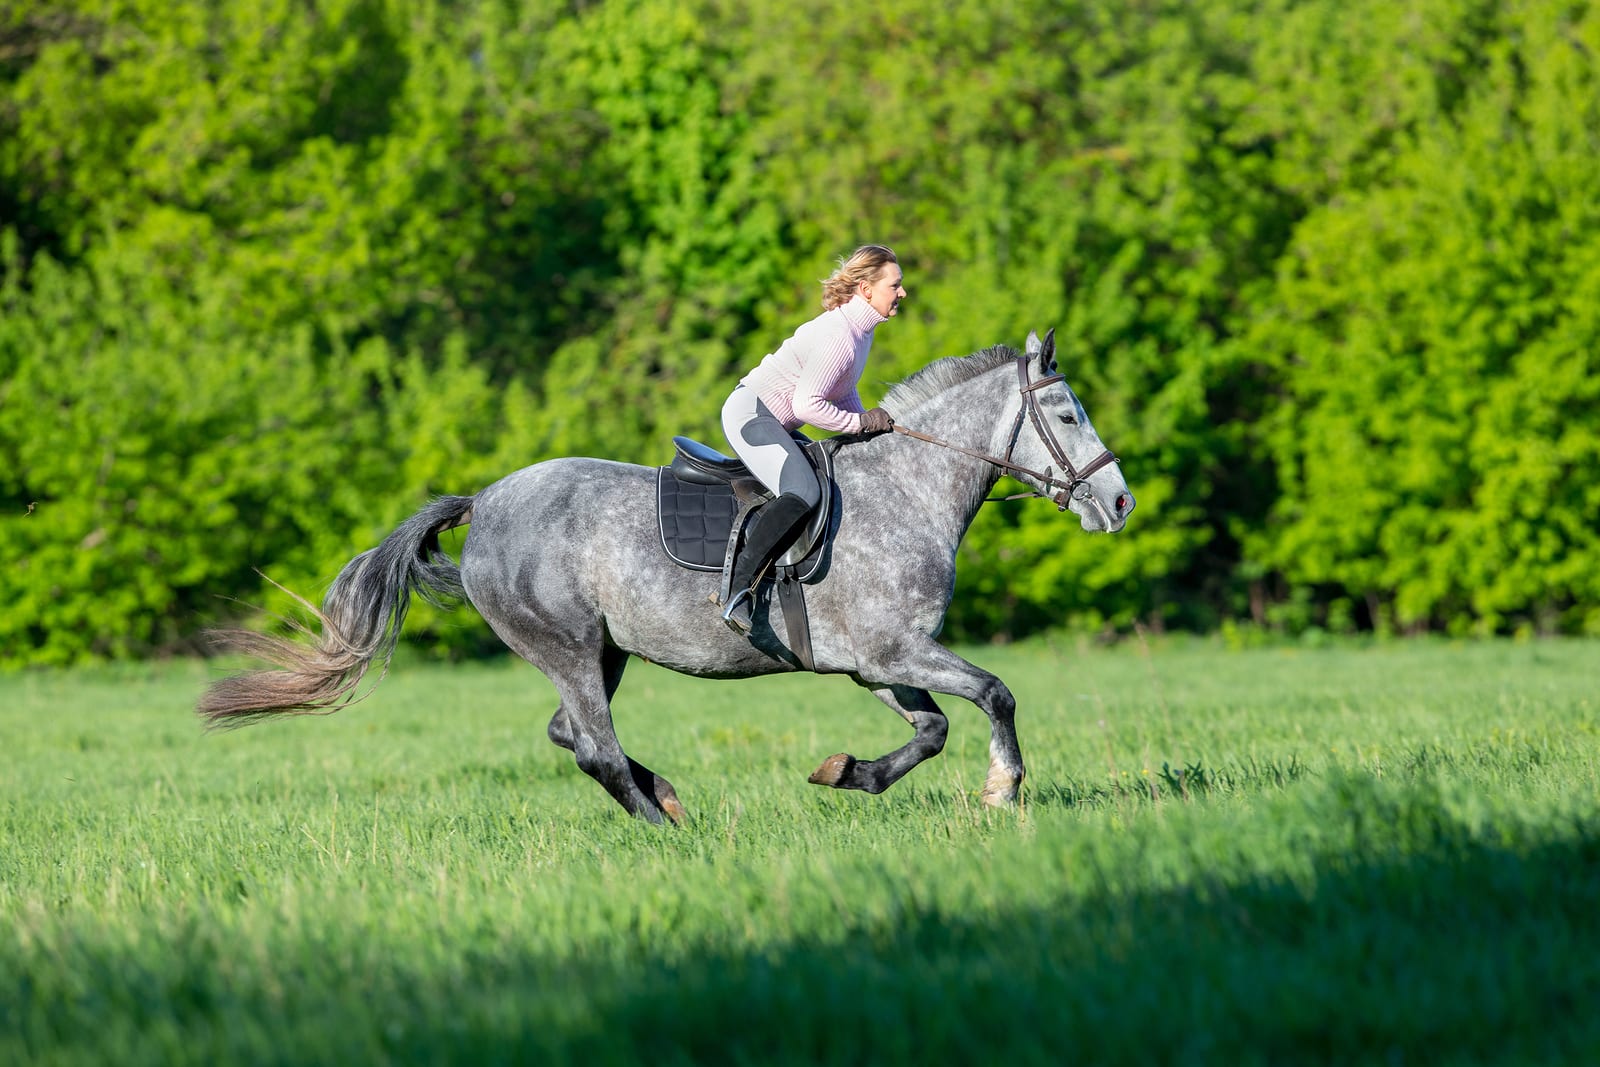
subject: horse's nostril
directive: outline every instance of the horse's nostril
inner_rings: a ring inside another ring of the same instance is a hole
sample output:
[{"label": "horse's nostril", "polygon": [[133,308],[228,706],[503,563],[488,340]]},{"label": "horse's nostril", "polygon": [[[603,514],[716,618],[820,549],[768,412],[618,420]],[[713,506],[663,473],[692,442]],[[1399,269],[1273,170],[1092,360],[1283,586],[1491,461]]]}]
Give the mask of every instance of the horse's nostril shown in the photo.
[{"label": "horse's nostril", "polygon": [[1128,511],[1130,503],[1129,495],[1124,493],[1117,496],[1115,503],[1116,508],[1119,513],[1124,513]]}]

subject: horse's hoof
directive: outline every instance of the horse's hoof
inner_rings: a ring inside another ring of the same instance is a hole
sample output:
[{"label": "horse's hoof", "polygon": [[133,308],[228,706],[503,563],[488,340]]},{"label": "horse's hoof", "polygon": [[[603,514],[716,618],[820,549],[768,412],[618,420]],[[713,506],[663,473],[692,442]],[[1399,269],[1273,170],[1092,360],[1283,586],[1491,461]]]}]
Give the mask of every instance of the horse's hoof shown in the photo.
[{"label": "horse's hoof", "polygon": [[1022,779],[1022,774],[1008,769],[998,762],[992,763],[980,796],[982,803],[990,808],[1005,808],[1015,805],[1019,796]]},{"label": "horse's hoof", "polygon": [[840,782],[854,767],[857,761],[853,756],[844,753],[840,753],[828,758],[808,778],[808,783],[840,788]]},{"label": "horse's hoof", "polygon": [[671,784],[658,777],[656,782],[655,795],[658,806],[671,822],[675,825],[681,826],[687,821],[688,817],[687,813]]},{"label": "horse's hoof", "polygon": [[980,794],[980,800],[983,805],[989,808],[1000,809],[1008,809],[1016,807],[1018,793],[1014,791],[1009,793],[993,793],[985,791]]}]

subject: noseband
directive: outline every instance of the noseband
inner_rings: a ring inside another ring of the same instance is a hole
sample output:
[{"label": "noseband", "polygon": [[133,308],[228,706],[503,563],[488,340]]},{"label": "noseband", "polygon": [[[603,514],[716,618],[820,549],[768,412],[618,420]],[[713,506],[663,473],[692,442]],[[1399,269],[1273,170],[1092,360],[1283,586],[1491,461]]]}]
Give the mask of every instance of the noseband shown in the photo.
[{"label": "noseband", "polygon": [[[894,424],[894,431],[916,439],[942,446],[988,462],[1011,474],[1025,475],[1044,484],[1046,489],[1058,489],[1053,495],[1038,490],[1001,499],[1036,497],[1053,500],[1062,513],[1067,510],[1071,500],[1089,498],[1088,478],[1103,468],[1118,461],[1107,448],[1080,470],[1075,468],[1049,426],[1035,394],[1038,390],[1064,380],[1064,375],[1058,373],[1030,382],[1027,355],[1019,355],[1016,360],[1022,403],[1010,431],[1004,457],[998,457],[971,449]],[[1025,416],[1031,419],[1036,432],[1055,463],[1065,475],[1065,479],[1055,476],[1053,466],[1049,466],[1041,473],[1013,462],[1012,457]]]}]

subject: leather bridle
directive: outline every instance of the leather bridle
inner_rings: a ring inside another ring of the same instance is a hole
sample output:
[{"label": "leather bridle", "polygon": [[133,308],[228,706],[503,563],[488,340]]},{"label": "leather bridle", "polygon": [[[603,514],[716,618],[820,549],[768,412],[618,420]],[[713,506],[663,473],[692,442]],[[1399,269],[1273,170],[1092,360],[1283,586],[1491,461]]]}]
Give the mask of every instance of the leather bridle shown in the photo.
[{"label": "leather bridle", "polygon": [[[895,424],[893,430],[909,437],[951,449],[995,465],[1007,473],[1025,475],[1043,484],[1046,489],[1058,489],[1053,495],[1038,490],[1000,499],[1006,500],[1035,497],[1052,500],[1063,513],[1073,499],[1087,500],[1098,505],[1089,491],[1088,478],[1103,468],[1119,461],[1107,448],[1081,469],[1075,468],[1049,426],[1036,395],[1038,390],[1064,380],[1064,375],[1058,373],[1030,382],[1027,355],[1019,355],[1016,360],[1022,403],[1010,431],[1004,457],[997,457]],[[1015,463],[1012,458],[1024,417],[1031,419],[1035,430],[1054,462],[1065,475],[1064,479],[1055,475],[1053,465],[1040,472]]]}]

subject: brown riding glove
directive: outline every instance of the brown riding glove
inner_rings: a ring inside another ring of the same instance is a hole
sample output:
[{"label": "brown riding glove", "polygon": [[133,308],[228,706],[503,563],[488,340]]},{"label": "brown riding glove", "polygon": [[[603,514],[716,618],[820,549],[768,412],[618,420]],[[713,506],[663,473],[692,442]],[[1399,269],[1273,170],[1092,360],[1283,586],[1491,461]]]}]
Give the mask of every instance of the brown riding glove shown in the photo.
[{"label": "brown riding glove", "polygon": [[881,407],[875,407],[861,414],[861,434],[872,435],[884,433],[891,431],[894,425],[892,417]]}]

